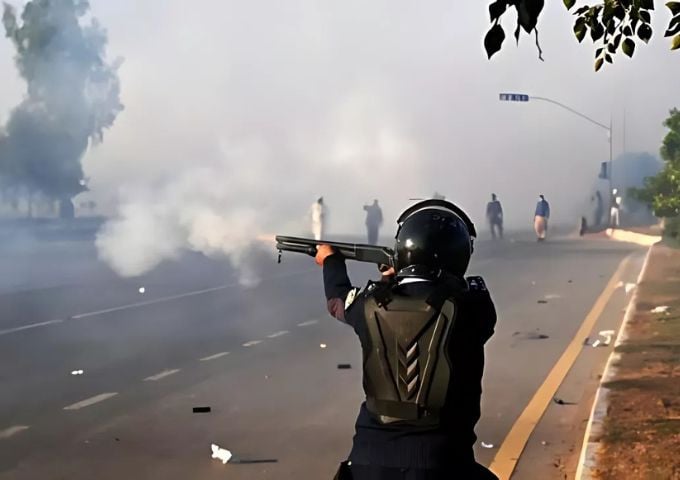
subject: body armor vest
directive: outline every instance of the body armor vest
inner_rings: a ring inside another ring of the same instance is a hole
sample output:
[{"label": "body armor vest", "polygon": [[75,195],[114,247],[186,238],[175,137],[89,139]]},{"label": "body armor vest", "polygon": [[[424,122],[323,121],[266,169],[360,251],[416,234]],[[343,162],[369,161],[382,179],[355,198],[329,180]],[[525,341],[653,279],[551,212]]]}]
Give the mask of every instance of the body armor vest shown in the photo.
[{"label": "body armor vest", "polygon": [[367,409],[376,420],[384,425],[397,422],[423,426],[438,425],[440,421],[440,412],[446,401],[451,373],[451,366],[447,351],[449,340],[456,315],[456,304],[451,295],[451,286],[441,285],[434,290],[419,296],[392,296],[386,287],[377,287],[368,295],[364,304],[368,338],[363,346],[364,358],[364,386]]}]

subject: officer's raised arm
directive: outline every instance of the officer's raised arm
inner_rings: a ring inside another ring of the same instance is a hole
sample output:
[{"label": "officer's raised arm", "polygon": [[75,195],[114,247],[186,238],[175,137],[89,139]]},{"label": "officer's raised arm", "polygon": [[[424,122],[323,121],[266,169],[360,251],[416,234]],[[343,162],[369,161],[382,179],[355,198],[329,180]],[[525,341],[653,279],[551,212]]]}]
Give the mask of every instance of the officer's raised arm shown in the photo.
[{"label": "officer's raised arm", "polygon": [[351,282],[348,276],[344,257],[339,253],[335,252],[329,245],[319,245],[316,257],[316,263],[323,267],[323,271],[324,289],[329,313],[338,320],[346,322],[345,313],[346,306],[352,301],[358,290],[352,286]]}]

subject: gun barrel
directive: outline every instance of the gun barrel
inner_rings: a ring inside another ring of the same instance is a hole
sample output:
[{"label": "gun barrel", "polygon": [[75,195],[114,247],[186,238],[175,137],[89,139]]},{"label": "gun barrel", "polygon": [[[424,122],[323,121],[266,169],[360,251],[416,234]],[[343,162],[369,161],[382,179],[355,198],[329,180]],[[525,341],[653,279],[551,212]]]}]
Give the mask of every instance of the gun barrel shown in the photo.
[{"label": "gun barrel", "polygon": [[357,261],[393,266],[393,250],[387,247],[363,244],[353,244],[353,243],[311,239],[298,237],[276,236],[276,247],[279,252],[286,251],[301,253],[305,253],[312,256],[316,255],[316,249],[317,245],[324,244],[329,245],[341,253],[345,258]]}]

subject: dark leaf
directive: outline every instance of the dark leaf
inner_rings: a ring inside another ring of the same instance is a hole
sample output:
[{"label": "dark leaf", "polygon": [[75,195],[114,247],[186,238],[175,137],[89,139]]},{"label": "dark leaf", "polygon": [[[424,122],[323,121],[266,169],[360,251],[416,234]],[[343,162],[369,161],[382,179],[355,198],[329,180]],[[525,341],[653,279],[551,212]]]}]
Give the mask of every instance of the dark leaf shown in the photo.
[{"label": "dark leaf", "polygon": [[596,41],[603,37],[605,31],[603,26],[599,22],[592,28],[591,29],[591,37],[593,41]]},{"label": "dark leaf", "polygon": [[604,59],[600,58],[595,62],[595,69],[596,73],[602,66],[604,62]]},{"label": "dark leaf", "polygon": [[625,26],[623,30],[623,34],[626,36],[630,36],[634,33],[633,32],[630,26]]},{"label": "dark leaf", "polygon": [[635,44],[633,40],[630,38],[626,38],[623,42],[622,47],[623,53],[630,57],[632,57],[633,56],[635,48]]},{"label": "dark leaf", "polygon": [[630,26],[633,31],[636,29],[639,22],[639,18],[633,18],[630,23]]},{"label": "dark leaf", "polygon": [[605,57],[604,57],[607,62],[611,64],[612,62],[613,64],[611,55],[607,54],[605,54]]},{"label": "dark leaf", "polygon": [[609,35],[611,35],[615,33],[616,27],[615,22],[612,20],[611,19],[607,25],[607,29],[606,30]]},{"label": "dark leaf", "polygon": [[622,39],[622,34],[620,33],[615,36],[613,43],[616,49],[618,49],[619,46]]},{"label": "dark leaf", "polygon": [[608,24],[612,18],[614,13],[614,7],[613,3],[609,2],[606,2],[604,8],[602,18],[602,22],[606,24]]},{"label": "dark leaf", "polygon": [[637,34],[640,39],[646,43],[651,39],[652,33],[652,29],[649,25],[645,24],[642,24],[638,29]]},{"label": "dark leaf", "polygon": [[564,2],[565,7],[569,10],[574,6],[576,0],[563,0]]},{"label": "dark leaf", "polygon": [[489,12],[491,21],[493,22],[500,18],[506,10],[508,6],[507,0],[498,0],[493,3],[489,5]]},{"label": "dark leaf", "polygon": [[505,34],[502,27],[498,24],[495,24],[488,32],[484,40],[484,46],[489,59],[497,52],[501,49],[502,44],[505,38]]},{"label": "dark leaf", "polygon": [[623,20],[625,17],[625,13],[626,15],[625,9],[620,5],[618,5],[614,10],[614,16],[620,20]]},{"label": "dark leaf", "polygon": [[654,10],[654,0],[641,0],[640,4],[642,8],[646,9],[647,10]]},{"label": "dark leaf", "polygon": [[624,8],[628,8],[632,5],[633,1],[634,0],[619,0],[619,2]]},{"label": "dark leaf", "polygon": [[574,15],[581,15],[588,11],[591,8],[588,6],[584,6],[582,7],[581,7],[576,10],[575,9]]},{"label": "dark leaf", "polygon": [[579,18],[575,23],[573,30],[576,37],[579,42],[582,42],[587,32],[587,27],[583,18]]},{"label": "dark leaf", "polygon": [[603,50],[602,46],[601,48],[596,49],[595,56],[596,58],[600,56]]},{"label": "dark leaf", "polygon": [[519,0],[516,6],[518,14],[518,21],[521,26],[527,33],[531,33],[536,26],[538,18],[544,6],[544,0]]},{"label": "dark leaf", "polygon": [[676,1],[674,1],[666,3],[666,5],[671,11],[673,15],[675,15],[680,14],[680,2]]},{"label": "dark leaf", "polygon": [[671,50],[675,50],[680,49],[680,34],[674,37],[672,41]]},{"label": "dark leaf", "polygon": [[651,21],[651,15],[648,11],[644,10],[640,10],[639,12],[639,16],[641,20],[645,23],[650,23]]},{"label": "dark leaf", "polygon": [[521,28],[519,24],[517,24],[517,26],[514,32],[514,36],[518,45],[519,42],[520,35],[521,31]]},{"label": "dark leaf", "polygon": [[613,54],[616,53],[617,47],[612,43],[611,43],[607,46],[607,50],[608,52]]},{"label": "dark leaf", "polygon": [[674,35],[678,33],[680,33],[680,15],[675,17],[670,21],[668,29],[665,33],[664,37],[669,37]]}]

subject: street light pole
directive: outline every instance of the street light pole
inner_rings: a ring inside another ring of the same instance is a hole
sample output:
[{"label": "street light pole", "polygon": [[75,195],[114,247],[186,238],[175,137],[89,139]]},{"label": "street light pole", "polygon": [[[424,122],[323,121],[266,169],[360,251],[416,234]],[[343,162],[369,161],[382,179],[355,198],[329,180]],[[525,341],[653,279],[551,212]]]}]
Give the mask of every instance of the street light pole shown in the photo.
[{"label": "street light pole", "polygon": [[527,102],[531,100],[541,100],[558,106],[576,115],[601,128],[608,132],[609,148],[608,177],[609,183],[609,202],[610,212],[614,201],[613,194],[613,126],[611,113],[609,125],[604,124],[562,103],[549,98],[537,96],[530,96],[526,94],[508,93],[501,93],[499,96],[499,101]]}]

